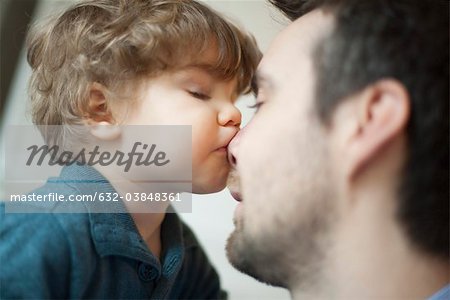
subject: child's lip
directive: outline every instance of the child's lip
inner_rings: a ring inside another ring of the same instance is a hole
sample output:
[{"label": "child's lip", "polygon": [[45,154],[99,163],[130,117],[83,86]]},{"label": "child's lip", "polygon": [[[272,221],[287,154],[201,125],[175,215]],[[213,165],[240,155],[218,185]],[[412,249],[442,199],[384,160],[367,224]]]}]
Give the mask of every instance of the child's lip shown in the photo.
[{"label": "child's lip", "polygon": [[234,132],[233,133],[233,134],[229,136],[229,138],[224,141],[226,143],[223,143],[221,147],[219,147],[214,151],[219,151],[217,150],[223,151],[224,148],[224,151],[228,152],[228,147],[231,142],[236,135],[238,131]]}]

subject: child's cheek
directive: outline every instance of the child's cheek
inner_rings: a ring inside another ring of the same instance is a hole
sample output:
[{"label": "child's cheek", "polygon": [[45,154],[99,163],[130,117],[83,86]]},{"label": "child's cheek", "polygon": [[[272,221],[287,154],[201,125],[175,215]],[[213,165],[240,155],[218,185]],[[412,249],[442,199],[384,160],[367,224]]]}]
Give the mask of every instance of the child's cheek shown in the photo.
[{"label": "child's cheek", "polygon": [[193,135],[192,140],[192,163],[193,167],[195,166],[199,166],[206,159],[207,155],[207,144],[204,138],[200,138],[202,137],[197,135],[197,136]]}]

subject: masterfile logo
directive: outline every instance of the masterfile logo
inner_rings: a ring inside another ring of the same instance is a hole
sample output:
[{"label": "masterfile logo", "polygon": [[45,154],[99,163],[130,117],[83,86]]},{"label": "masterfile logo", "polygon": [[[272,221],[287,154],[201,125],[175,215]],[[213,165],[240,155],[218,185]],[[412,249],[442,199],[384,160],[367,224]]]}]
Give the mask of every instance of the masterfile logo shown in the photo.
[{"label": "masterfile logo", "polygon": [[[99,146],[95,146],[93,150],[89,151],[83,147],[79,152],[75,153],[71,151],[60,151],[60,147],[55,145],[51,147],[47,145],[37,146],[39,145],[32,145],[25,149],[30,150],[30,155],[26,163],[27,167],[34,163],[38,166],[41,166],[47,154],[50,157],[48,161],[48,165],[69,165],[73,164],[94,166],[97,165],[106,166],[116,164],[119,166],[124,166],[124,171],[128,172],[133,164],[140,166],[142,165],[147,166],[163,166],[170,162],[170,160],[166,158],[166,153],[163,151],[155,151],[157,146],[155,144],[149,145],[139,142],[135,142],[130,152],[126,153],[118,150],[113,153],[109,152],[99,152]],[[34,160],[39,153],[36,163]],[[140,147],[143,151],[138,151]]]},{"label": "masterfile logo", "polygon": [[[39,205],[51,202],[73,202],[71,213],[78,202],[112,203],[116,202],[135,203],[127,206],[128,210],[132,207],[138,212],[157,212],[155,203],[169,203],[174,206],[178,205],[178,211],[189,213],[192,188],[192,133],[191,126],[177,125],[121,126],[117,128],[120,133],[113,139],[103,139],[91,135],[89,126],[10,126],[6,127],[5,159],[5,195],[14,211],[20,212],[24,202],[32,202]],[[133,189],[123,189],[127,192],[103,191],[98,188],[102,183],[88,179],[81,184],[91,186],[89,195],[64,195],[56,193],[61,185],[80,185],[80,179],[65,178],[63,183],[59,177],[63,168],[73,168],[75,167],[88,167],[96,170],[107,179],[107,183],[119,190],[124,184],[133,185]],[[33,195],[32,191],[45,184],[53,186],[48,195]],[[108,206],[103,205],[98,212],[110,212]]]}]

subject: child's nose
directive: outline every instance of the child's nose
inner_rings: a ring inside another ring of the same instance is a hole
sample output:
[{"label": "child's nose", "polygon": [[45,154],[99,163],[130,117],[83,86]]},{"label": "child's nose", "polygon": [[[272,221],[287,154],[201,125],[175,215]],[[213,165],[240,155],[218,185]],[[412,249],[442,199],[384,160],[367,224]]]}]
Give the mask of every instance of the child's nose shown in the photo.
[{"label": "child's nose", "polygon": [[237,107],[230,103],[231,104],[224,105],[219,112],[218,117],[218,121],[219,125],[224,126],[235,126],[239,127],[241,123],[241,119],[242,117],[241,113]]}]

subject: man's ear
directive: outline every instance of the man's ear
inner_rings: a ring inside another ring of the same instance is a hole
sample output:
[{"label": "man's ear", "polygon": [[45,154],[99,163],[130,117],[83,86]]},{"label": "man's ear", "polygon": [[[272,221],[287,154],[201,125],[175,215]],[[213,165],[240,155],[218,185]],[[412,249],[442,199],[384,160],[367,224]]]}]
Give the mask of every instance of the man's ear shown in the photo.
[{"label": "man's ear", "polygon": [[355,97],[352,110],[354,119],[352,128],[346,141],[347,163],[347,174],[351,179],[361,171],[383,151],[390,144],[403,133],[407,125],[410,114],[410,100],[408,92],[402,83],[392,79],[385,79],[377,82],[367,87]]},{"label": "man's ear", "polygon": [[110,110],[107,104],[107,89],[102,85],[95,82],[91,84],[88,94],[88,99],[87,110],[85,113],[87,118],[87,122],[90,127],[90,131],[93,136],[101,140],[114,140],[118,138],[121,134],[121,130],[118,126],[114,125],[114,120]]}]

